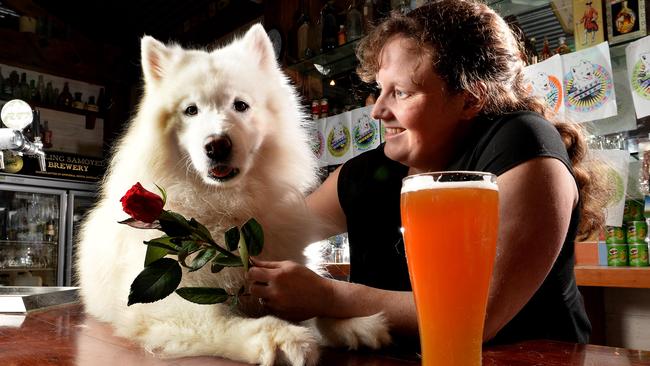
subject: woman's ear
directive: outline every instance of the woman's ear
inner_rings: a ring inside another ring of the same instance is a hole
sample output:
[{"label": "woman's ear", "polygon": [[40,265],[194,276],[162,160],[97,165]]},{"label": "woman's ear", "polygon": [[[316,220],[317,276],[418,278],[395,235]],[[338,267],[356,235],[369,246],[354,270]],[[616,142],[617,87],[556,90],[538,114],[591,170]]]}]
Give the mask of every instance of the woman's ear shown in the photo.
[{"label": "woman's ear", "polygon": [[464,91],[465,103],[463,110],[463,117],[466,119],[472,119],[480,113],[484,106],[486,101],[487,93],[487,87],[483,81],[477,81],[471,91]]}]

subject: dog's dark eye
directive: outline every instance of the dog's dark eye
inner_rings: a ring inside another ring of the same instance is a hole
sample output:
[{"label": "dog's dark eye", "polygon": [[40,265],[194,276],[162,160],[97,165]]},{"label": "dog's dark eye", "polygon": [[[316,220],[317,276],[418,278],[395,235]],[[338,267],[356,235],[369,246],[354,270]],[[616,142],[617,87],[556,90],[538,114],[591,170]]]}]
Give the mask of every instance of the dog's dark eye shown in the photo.
[{"label": "dog's dark eye", "polygon": [[193,116],[198,114],[198,107],[195,105],[190,105],[185,109],[184,113],[189,116]]},{"label": "dog's dark eye", "polygon": [[248,111],[249,106],[246,102],[238,100],[234,102],[233,107],[237,112],[245,112],[247,109]]}]

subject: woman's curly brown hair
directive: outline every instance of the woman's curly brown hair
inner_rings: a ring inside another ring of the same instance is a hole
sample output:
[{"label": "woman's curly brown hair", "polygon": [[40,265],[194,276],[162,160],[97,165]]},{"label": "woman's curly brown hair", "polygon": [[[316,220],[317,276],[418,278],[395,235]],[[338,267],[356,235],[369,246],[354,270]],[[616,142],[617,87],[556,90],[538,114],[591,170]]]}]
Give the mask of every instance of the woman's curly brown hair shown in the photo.
[{"label": "woman's curly brown hair", "polygon": [[379,68],[380,55],[387,40],[398,35],[414,41],[423,62],[432,62],[434,70],[446,82],[448,90],[453,93],[465,92],[475,97],[476,101],[482,104],[481,115],[491,116],[523,110],[535,111],[554,123],[562,137],[573,166],[573,171],[581,196],[581,221],[578,233],[582,239],[600,229],[604,220],[604,208],[611,193],[603,166],[592,160],[584,161],[588,150],[584,135],[579,125],[560,120],[554,116],[543,101],[530,95],[524,84],[524,54],[521,41],[503,19],[486,5],[476,0],[435,0],[405,15],[394,13],[381,23],[360,42],[357,53],[360,63],[357,71],[363,81],[372,82]]}]

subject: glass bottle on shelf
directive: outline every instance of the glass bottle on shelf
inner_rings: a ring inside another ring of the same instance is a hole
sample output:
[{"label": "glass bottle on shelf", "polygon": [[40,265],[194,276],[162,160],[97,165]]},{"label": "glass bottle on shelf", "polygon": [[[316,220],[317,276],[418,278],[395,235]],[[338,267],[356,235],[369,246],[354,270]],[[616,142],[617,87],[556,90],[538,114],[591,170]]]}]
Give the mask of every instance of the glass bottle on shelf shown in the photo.
[{"label": "glass bottle on shelf", "polygon": [[569,53],[572,51],[566,43],[566,37],[559,37],[559,45],[556,49],[556,53],[561,55],[564,54]]},{"label": "glass bottle on shelf", "polygon": [[31,79],[29,83],[29,100],[32,101],[37,101],[37,92],[36,81],[33,79]]},{"label": "glass bottle on shelf", "polygon": [[52,82],[48,80],[45,90],[43,101],[46,104],[50,105],[54,104],[55,95],[54,94],[54,90],[52,86]]},{"label": "glass bottle on shelf", "polygon": [[357,39],[362,36],[362,17],[361,12],[357,9],[357,5],[355,0],[353,0],[347,12],[346,17],[345,30],[346,28],[346,37],[347,41],[352,41]]},{"label": "glass bottle on shelf", "polygon": [[38,102],[44,102],[45,96],[45,89],[46,89],[43,75],[39,75],[38,77],[38,81],[36,87],[36,92],[34,100]]},{"label": "glass bottle on shelf", "polygon": [[552,53],[550,49],[550,45],[548,40],[547,37],[544,37],[543,47],[541,52],[540,55],[540,61],[546,60],[552,56]]},{"label": "glass bottle on shelf", "polygon": [[20,82],[14,92],[14,97],[25,100],[29,100],[31,96],[30,92],[30,88],[28,83],[27,80],[27,76],[25,72],[23,72],[20,76]]},{"label": "glass bottle on shelf", "polygon": [[43,146],[45,148],[50,148],[53,146],[52,143],[52,136],[53,134],[51,129],[49,129],[49,124],[47,120],[45,120],[44,123],[43,132],[42,130]]},{"label": "glass bottle on shelf", "polygon": [[338,42],[339,47],[347,42],[346,31],[344,25],[340,25],[337,38]]},{"label": "glass bottle on shelf", "polygon": [[59,95],[58,96],[57,103],[58,105],[63,106],[70,107],[73,101],[73,98],[71,93],[70,92],[68,82],[65,82],[64,85],[63,89]]},{"label": "glass bottle on shelf", "polygon": [[363,34],[367,34],[374,24],[375,17],[373,0],[365,0],[363,7]]},{"label": "glass bottle on shelf", "polygon": [[322,48],[323,52],[328,50],[333,49],[337,46],[338,42],[337,41],[339,28],[337,25],[336,16],[333,1],[329,0],[325,5],[321,11],[322,37]]},{"label": "glass bottle on shelf", "polygon": [[306,58],[308,45],[309,41],[309,35],[311,24],[307,15],[303,12],[299,20],[299,25],[297,29],[297,59],[302,60]]}]

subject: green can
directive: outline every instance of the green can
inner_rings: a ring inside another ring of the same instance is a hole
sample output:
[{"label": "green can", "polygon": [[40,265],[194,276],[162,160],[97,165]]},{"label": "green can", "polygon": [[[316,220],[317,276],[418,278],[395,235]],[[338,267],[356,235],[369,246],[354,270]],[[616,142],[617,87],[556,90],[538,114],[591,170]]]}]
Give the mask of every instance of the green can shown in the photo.
[{"label": "green can", "polygon": [[608,266],[628,266],[628,244],[607,244],[608,260]]},{"label": "green can", "polygon": [[648,229],[646,221],[631,221],[626,224],[627,228],[627,244],[642,244],[646,243],[647,231]]},{"label": "green can", "polygon": [[629,244],[628,246],[629,256],[628,254],[629,260],[629,265],[636,267],[645,267],[650,265],[648,253],[648,244]]},{"label": "green can", "polygon": [[624,222],[635,221],[640,221],[644,220],[644,204],[642,201],[634,200],[626,200],[624,207],[623,220]]},{"label": "green can", "polygon": [[624,227],[610,226],[606,226],[606,244],[626,244],[626,233]]}]

